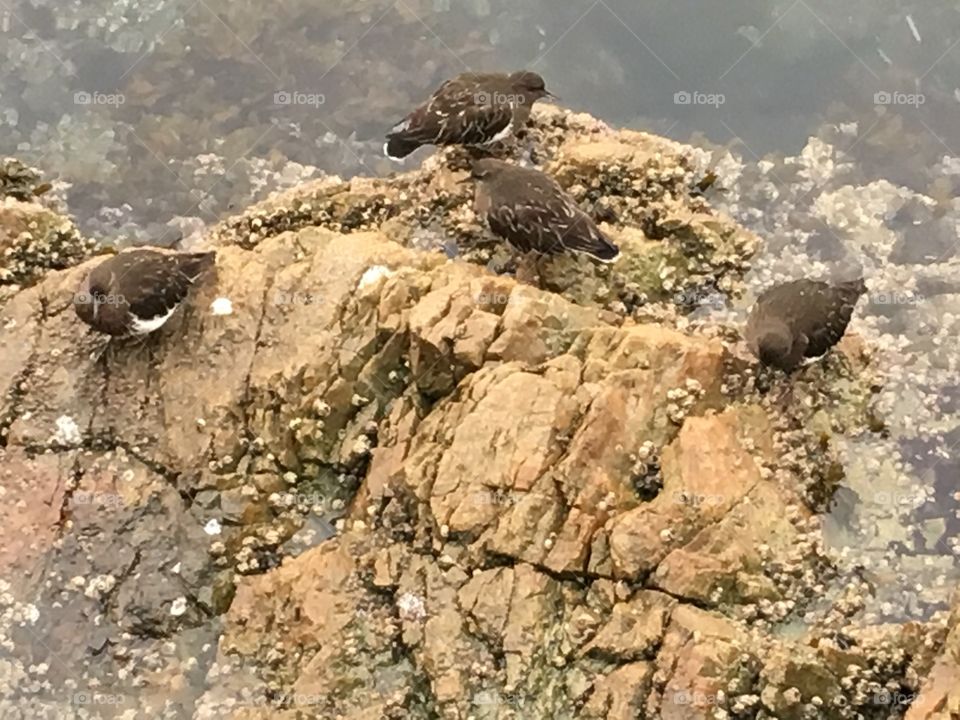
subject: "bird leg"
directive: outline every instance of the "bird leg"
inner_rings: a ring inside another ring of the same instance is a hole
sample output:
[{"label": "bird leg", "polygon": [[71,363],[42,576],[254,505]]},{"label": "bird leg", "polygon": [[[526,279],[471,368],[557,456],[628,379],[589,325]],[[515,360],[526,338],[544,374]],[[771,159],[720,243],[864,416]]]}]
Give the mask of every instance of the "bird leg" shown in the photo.
[{"label": "bird leg", "polygon": [[112,338],[108,338],[105,342],[103,342],[88,355],[93,364],[99,364],[111,347],[112,342]]}]

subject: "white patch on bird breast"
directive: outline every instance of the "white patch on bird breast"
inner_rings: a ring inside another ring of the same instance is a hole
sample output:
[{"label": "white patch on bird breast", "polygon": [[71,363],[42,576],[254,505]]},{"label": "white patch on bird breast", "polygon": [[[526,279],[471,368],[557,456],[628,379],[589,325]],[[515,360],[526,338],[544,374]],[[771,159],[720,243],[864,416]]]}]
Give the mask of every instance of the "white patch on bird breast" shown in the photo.
[{"label": "white patch on bird breast", "polygon": [[148,334],[160,328],[171,316],[176,308],[173,308],[165,314],[153,318],[145,319],[134,316],[131,325],[132,333],[142,335]]},{"label": "white patch on bird breast", "polygon": [[400,163],[404,163],[404,158],[396,157],[390,154],[389,147],[389,141],[384,143],[383,148],[383,153],[387,158],[393,162]]},{"label": "white patch on bird breast", "polygon": [[231,315],[233,311],[232,301],[228,298],[224,297],[218,297],[211,303],[211,310],[214,316],[220,316]]},{"label": "white patch on bird breast", "polygon": [[396,273],[385,266],[377,265],[367,269],[362,276],[358,284],[358,289],[361,290],[373,285],[383,279],[388,278]]}]

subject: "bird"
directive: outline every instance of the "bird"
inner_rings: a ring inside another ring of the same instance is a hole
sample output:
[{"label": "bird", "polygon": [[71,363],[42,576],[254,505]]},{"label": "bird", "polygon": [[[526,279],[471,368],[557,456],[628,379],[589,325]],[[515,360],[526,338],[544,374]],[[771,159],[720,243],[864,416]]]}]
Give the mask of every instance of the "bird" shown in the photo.
[{"label": "bird", "polygon": [[476,181],[475,210],[478,216],[485,219],[492,232],[521,252],[553,255],[568,251],[585,254],[605,263],[611,263],[619,257],[619,248],[599,229],[595,223],[555,181],[544,173],[491,158],[474,161],[469,178]]},{"label": "bird", "polygon": [[535,102],[544,98],[556,98],[546,89],[543,77],[532,71],[519,71],[511,74],[497,73],[463,73],[447,81],[437,89],[427,101],[414,110],[388,132],[383,152],[389,159],[400,161],[423,145],[484,145],[504,139],[525,125]]},{"label": "bird", "polygon": [[189,289],[204,272],[214,264],[216,252],[175,253],[141,248],[121,252],[101,262],[85,276],[74,298],[74,308],[79,318],[96,331],[115,337],[142,336],[158,330],[171,316],[187,296]]},{"label": "bird", "polygon": [[838,343],[843,336],[859,299],[866,291],[865,281],[861,278],[832,285],[826,282],[808,279],[800,279],[780,284],[767,289],[758,298],[749,315],[746,328],[746,340],[751,350],[763,365],[773,367],[791,373],[807,360],[820,357]]}]

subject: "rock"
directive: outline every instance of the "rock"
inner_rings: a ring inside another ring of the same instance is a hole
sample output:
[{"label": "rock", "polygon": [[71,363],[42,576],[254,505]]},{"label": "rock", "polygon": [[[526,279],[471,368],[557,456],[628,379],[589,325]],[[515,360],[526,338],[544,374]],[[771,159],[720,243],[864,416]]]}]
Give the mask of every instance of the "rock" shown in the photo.
[{"label": "rock", "polygon": [[911,693],[908,699],[913,701],[906,715],[906,720],[947,720],[960,714],[960,595],[955,595],[952,612],[948,623],[949,631],[940,654],[925,680],[918,690],[915,697]]},{"label": "rock", "polygon": [[92,255],[96,246],[94,240],[83,238],[71,220],[32,200],[17,199],[17,194],[4,197],[0,202],[0,304],[9,297],[8,286],[27,286],[33,284],[48,271],[68,268],[81,262]]},{"label": "rock", "polygon": [[[732,329],[692,326],[670,299],[684,288],[711,285],[735,295],[758,241],[690,192],[698,171],[698,153],[655,136],[613,130],[586,116],[548,107],[538,110],[527,138],[505,150],[545,164],[585,207],[612,211],[605,224],[624,246],[623,260],[604,269],[578,258],[557,258],[545,266],[543,289],[521,284],[504,272],[513,260],[475,221],[468,185],[459,184],[467,157],[455,148],[436,153],[418,170],[388,178],[322,179],[279,194],[210,230],[206,240],[217,247],[217,272],[195,288],[184,308],[144,343],[110,343],[84,334],[71,309],[73,291],[94,260],[35,273],[0,306],[0,486],[7,510],[0,564],[19,585],[0,584],[0,645],[13,652],[0,671],[16,697],[61,697],[68,687],[121,693],[133,709],[207,717],[470,718],[692,718],[829,715],[843,702],[866,715],[870,688],[923,687],[949,699],[954,642],[938,619],[858,635],[852,627],[861,581],[842,582],[818,538],[817,519],[805,502],[837,435],[862,433],[870,389],[829,363],[796,386],[800,416],[783,417],[731,345]],[[782,428],[793,421],[808,431],[816,452],[804,454]],[[50,690],[34,688],[31,672],[46,662]],[[216,299],[230,300],[231,314],[212,313]]]}]

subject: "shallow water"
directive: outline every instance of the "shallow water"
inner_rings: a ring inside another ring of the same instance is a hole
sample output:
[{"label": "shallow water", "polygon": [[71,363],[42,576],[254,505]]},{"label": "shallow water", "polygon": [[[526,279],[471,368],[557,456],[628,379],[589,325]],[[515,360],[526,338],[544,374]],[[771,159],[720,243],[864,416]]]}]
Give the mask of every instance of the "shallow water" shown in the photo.
[{"label": "shallow water", "polygon": [[292,184],[316,172],[381,174],[395,169],[379,155],[382,132],[445,78],[462,70],[529,67],[539,70],[568,106],[587,110],[613,124],[653,130],[683,140],[700,137],[731,146],[748,161],[769,153],[795,154],[826,123],[859,123],[864,132],[851,142],[856,159],[871,173],[924,190],[933,180],[928,167],[960,145],[956,77],[960,64],[960,10],[946,2],[858,1],[838,5],[824,0],[739,0],[723,3],[611,0],[501,2],[496,0],[366,0],[344,3],[291,1],[269,4],[225,0],[25,0],[0,8],[0,151],[20,155],[70,183],[69,200],[83,227],[116,242],[131,234],[143,241],[172,241],[167,224],[175,217],[184,232],[229,213],[275,187]]},{"label": "shallow water", "polygon": [[[960,176],[960,7],[942,0],[806,0],[699,2],[688,0],[526,0],[361,0],[345,3],[292,0],[270,3],[229,0],[26,0],[0,9],[0,152],[17,155],[70,185],[65,194],[82,227],[107,242],[172,242],[268,193],[319,173],[385,174],[397,168],[379,155],[383,132],[443,79],[463,70],[534,68],[566,105],[591,112],[612,124],[646,129],[712,149],[724,190],[712,199],[769,242],[750,281],[755,291],[778,276],[867,274],[871,295],[854,322],[889,377],[880,398],[888,428],[886,436],[850,440],[846,450],[848,488],[824,523],[828,543],[848,550],[851,569],[865,564],[882,582],[867,622],[930,616],[957,580],[956,459],[957,356],[956,189]],[[898,602],[903,586],[913,595]]]}]

